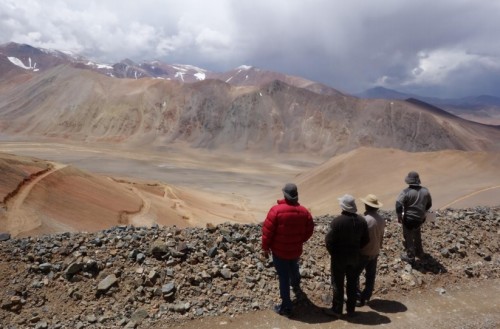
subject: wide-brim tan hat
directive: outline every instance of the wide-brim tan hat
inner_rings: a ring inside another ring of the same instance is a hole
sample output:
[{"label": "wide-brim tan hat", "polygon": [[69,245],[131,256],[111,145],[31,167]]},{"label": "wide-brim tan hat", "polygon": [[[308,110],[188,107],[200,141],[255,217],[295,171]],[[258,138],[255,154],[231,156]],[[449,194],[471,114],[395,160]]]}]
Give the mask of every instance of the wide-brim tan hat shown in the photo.
[{"label": "wide-brim tan hat", "polygon": [[383,206],[383,205],[374,194],[369,194],[365,197],[360,199],[363,203],[374,208],[379,208]]}]

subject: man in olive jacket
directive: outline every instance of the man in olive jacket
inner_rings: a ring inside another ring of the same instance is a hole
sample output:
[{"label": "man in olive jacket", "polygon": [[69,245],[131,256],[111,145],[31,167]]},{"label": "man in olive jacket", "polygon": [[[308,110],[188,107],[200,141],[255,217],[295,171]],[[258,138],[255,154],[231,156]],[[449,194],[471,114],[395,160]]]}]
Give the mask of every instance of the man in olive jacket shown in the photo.
[{"label": "man in olive jacket", "polygon": [[366,245],[369,241],[369,234],[366,220],[361,216],[356,214],[357,210],[354,197],[347,194],[338,199],[342,211],[340,215],[334,218],[330,224],[330,229],[325,238],[326,247],[331,256],[331,271],[333,291],[333,299],[332,308],[327,310],[326,313],[333,316],[340,317],[343,311],[344,295],[344,279],[347,283],[346,288],[347,295],[346,308],[348,316],[353,316],[355,311],[357,295],[358,270],[360,249]]},{"label": "man in olive jacket", "polygon": [[425,255],[423,249],[421,237],[421,226],[425,220],[427,212],[432,206],[432,199],[429,190],[421,185],[419,174],[414,171],[410,171],[405,179],[405,181],[409,186],[402,191],[397,197],[395,207],[399,223],[403,225],[403,233],[405,253],[401,254],[401,259],[411,264],[415,261],[415,256],[421,258]]},{"label": "man in olive jacket", "polygon": [[314,224],[311,213],[304,207],[298,203],[298,193],[296,184],[289,183],[284,186],[282,190],[284,195],[284,199],[278,200],[276,204],[270,209],[262,227],[262,249],[265,259],[269,256],[271,250],[274,265],[279,279],[279,286],[282,303],[275,306],[275,310],[279,315],[292,316],[292,302],[290,296],[290,287],[291,285],[296,296],[302,293],[300,286],[299,259],[302,253],[303,244],[312,236],[314,228]]}]

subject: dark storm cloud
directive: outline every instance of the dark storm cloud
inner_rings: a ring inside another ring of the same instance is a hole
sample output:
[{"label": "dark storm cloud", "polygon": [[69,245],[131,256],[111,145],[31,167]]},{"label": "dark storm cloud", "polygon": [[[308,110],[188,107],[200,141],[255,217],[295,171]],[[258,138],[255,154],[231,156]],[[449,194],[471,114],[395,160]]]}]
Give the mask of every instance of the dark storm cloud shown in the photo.
[{"label": "dark storm cloud", "polygon": [[164,0],[121,1],[116,0],[100,1],[26,0],[22,1],[0,0],[0,43],[14,41],[42,47],[74,51],[107,63],[127,58],[142,60],[160,59],[167,62],[192,64],[213,71],[224,71],[243,64],[300,76],[324,83],[346,92],[355,92],[377,85],[406,91],[419,90],[434,96],[448,97],[484,93],[500,96],[500,88],[496,88],[500,74],[500,45],[497,41],[500,30],[500,2],[488,0],[353,0],[349,1],[331,0],[251,0],[174,1]]}]

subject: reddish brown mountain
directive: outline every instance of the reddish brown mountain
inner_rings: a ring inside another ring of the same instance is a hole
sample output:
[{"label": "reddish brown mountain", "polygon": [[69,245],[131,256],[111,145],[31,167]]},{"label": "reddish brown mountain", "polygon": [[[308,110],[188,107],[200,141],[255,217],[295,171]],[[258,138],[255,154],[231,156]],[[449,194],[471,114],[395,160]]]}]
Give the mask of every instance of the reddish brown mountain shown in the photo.
[{"label": "reddish brown mountain", "polygon": [[[390,207],[391,200],[401,187],[405,173],[411,170],[419,171],[435,193],[437,206],[471,204],[486,200],[498,200],[498,174],[495,166],[500,149],[500,127],[470,122],[423,102],[412,100],[359,99],[304,79],[244,66],[218,75],[190,66],[169,65],[158,62],[138,65],[128,60],[109,66],[98,65],[66,54],[12,44],[0,48],[0,135],[3,147],[29,155],[30,148],[43,157],[50,153],[60,159],[53,162],[0,155],[0,184],[4,208],[0,210],[0,230],[20,235],[69,230],[102,229],[119,223],[181,225],[202,225],[206,222],[235,221],[248,222],[262,219],[272,200],[279,197],[281,183],[295,180],[300,186],[302,200],[318,215],[334,210],[336,197],[350,192],[358,197],[366,193],[378,193]],[[107,172],[107,176],[100,176],[63,164],[78,156],[86,157],[91,152],[94,163],[92,167]],[[52,146],[52,141],[64,145],[57,151],[70,153],[65,157],[48,151],[40,152],[41,145]],[[123,168],[101,168],[112,162],[113,156],[124,161]],[[141,171],[152,172],[146,177],[112,179],[108,177],[142,175]],[[4,142],[7,140],[25,140],[28,145]],[[74,151],[75,145],[85,147],[85,151]],[[157,176],[169,173],[160,184]],[[118,148],[135,156],[119,154]],[[139,180],[154,177],[153,183]]]},{"label": "reddish brown mountain", "polygon": [[39,73],[11,88],[0,86],[3,91],[0,101],[0,128],[4,134],[12,135],[53,137],[91,141],[113,141],[160,147],[176,141],[187,142],[193,147],[282,152],[310,152],[327,155],[332,155],[364,146],[399,149],[409,151],[426,151],[450,149],[482,151],[500,150],[500,128],[470,122],[439,111],[404,101],[362,100],[346,95],[322,95],[275,80],[263,86],[234,87],[219,80],[208,80],[190,84],[154,79],[115,79],[89,71],[66,66],[58,66]]},{"label": "reddish brown mountain", "polygon": [[339,91],[325,85],[302,78],[243,65],[227,72],[212,72],[195,66],[183,64],[169,64],[159,61],[144,62],[140,64],[128,59],[112,64],[102,64],[91,61],[81,56],[69,54],[54,50],[43,49],[11,42],[0,46],[0,61],[10,62],[10,68],[0,68],[0,74],[14,66],[33,72],[41,72],[55,67],[64,64],[77,68],[89,70],[112,77],[137,79],[154,78],[190,83],[211,79],[221,80],[234,86],[261,86],[275,80],[279,80],[291,85],[313,91],[317,93],[332,95],[341,95]]}]

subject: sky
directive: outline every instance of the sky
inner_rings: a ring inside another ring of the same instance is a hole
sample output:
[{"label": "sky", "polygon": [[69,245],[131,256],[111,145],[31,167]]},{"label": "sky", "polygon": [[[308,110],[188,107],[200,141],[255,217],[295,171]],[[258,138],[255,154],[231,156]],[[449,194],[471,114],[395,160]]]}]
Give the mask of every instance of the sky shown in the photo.
[{"label": "sky", "polygon": [[108,65],[128,58],[138,62],[158,60],[171,64],[190,64],[214,72],[222,72],[244,65],[298,76],[325,84],[346,93],[354,94],[375,86],[379,86],[424,96],[452,98],[486,94],[500,97],[500,0],[153,0],[0,0],[0,45],[11,41],[39,47],[73,52]]}]

